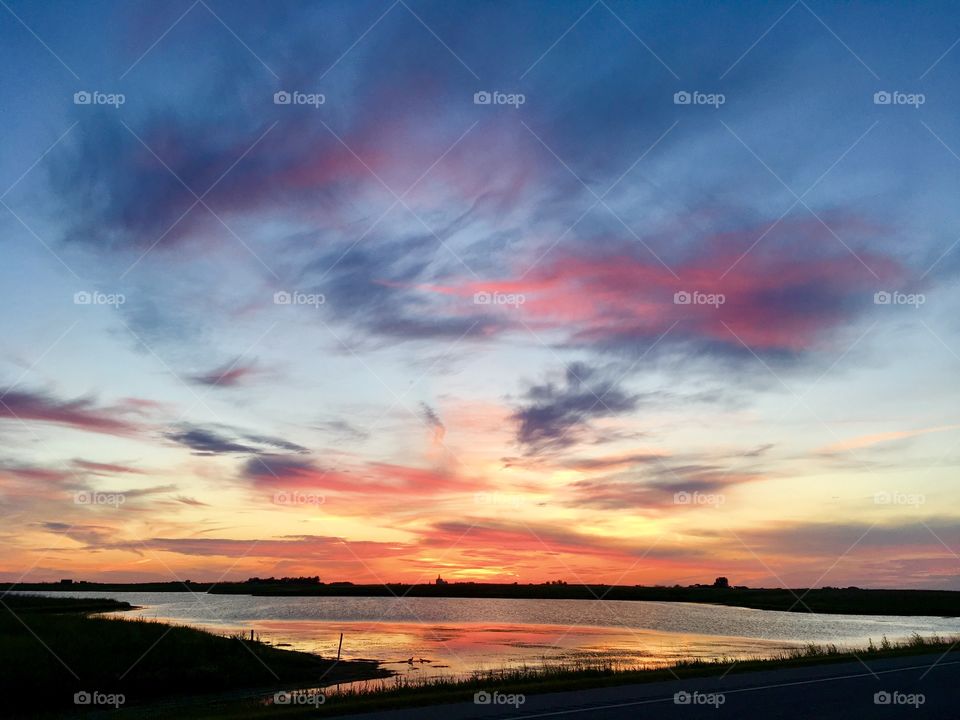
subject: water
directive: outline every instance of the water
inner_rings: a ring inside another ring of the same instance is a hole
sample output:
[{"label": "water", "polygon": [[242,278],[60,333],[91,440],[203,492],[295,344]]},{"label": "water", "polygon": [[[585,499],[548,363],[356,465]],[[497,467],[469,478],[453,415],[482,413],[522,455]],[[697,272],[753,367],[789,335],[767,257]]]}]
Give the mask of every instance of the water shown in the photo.
[{"label": "water", "polygon": [[359,597],[260,597],[182,593],[148,593],[61,592],[51,594],[79,597],[112,597],[142,607],[119,615],[144,617],[199,627],[219,633],[256,631],[264,642],[335,657],[340,633],[344,635],[342,657],[346,659],[376,659],[395,672],[416,676],[467,676],[474,672],[545,664],[614,662],[624,666],[658,666],[689,658],[717,659],[767,656],[811,642],[861,648],[886,636],[892,641],[909,637],[912,633],[954,635],[960,632],[960,620],[953,618],[885,616],[815,615],[696,604],[620,601]]}]

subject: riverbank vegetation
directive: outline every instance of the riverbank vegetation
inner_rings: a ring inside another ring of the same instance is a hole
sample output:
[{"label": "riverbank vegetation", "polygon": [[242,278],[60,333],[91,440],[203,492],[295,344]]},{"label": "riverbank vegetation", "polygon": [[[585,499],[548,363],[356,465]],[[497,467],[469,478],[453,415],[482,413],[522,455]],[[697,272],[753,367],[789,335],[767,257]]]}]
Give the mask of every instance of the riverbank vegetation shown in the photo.
[{"label": "riverbank vegetation", "polygon": [[[188,696],[243,692],[264,694],[275,688],[310,685],[319,686],[390,675],[373,661],[338,662],[311,654],[280,649],[238,635],[222,636],[187,627],[146,620],[97,616],[89,613],[130,609],[127,603],[105,600],[36,597],[10,594],[0,599],[0,692],[5,713],[31,718],[53,711],[107,710],[94,697],[123,699],[122,706]],[[83,705],[84,699],[92,699],[89,707]]]}]

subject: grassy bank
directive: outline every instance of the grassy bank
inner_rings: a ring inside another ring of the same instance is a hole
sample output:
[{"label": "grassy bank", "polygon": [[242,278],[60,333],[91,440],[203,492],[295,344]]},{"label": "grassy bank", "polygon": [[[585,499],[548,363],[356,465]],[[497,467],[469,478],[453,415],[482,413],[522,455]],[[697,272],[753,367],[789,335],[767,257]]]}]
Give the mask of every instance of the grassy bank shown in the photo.
[{"label": "grassy bank", "polygon": [[7,595],[0,606],[0,695],[4,700],[4,711],[21,716],[36,716],[44,712],[75,709],[74,694],[84,692],[123,695],[127,705],[185,696],[224,693],[308,685],[321,685],[387,676],[374,662],[339,662],[306,653],[284,650],[237,637],[225,637],[190,628],[149,621],[89,616],[89,612],[120,609],[128,604],[107,600],[77,600]]},{"label": "grassy bank", "polygon": [[97,613],[132,610],[133,606],[128,602],[111,599],[101,598],[92,599],[11,594],[0,597],[0,607],[8,612],[38,614],[79,613]]},{"label": "grassy bank", "polygon": [[[527,695],[719,675],[812,666],[825,664],[947,652],[960,638],[915,636],[906,642],[892,644],[884,639],[866,648],[852,650],[830,645],[809,645],[770,659],[738,660],[731,669],[732,660],[682,662],[669,668],[630,669],[609,665],[565,665],[515,669],[481,674],[466,680],[411,680],[401,676],[377,682],[362,690],[344,691],[328,696],[322,704],[295,706],[266,706],[262,703],[236,702],[198,708],[178,708],[177,718],[220,718],[224,720],[258,720],[262,718],[294,718],[326,716],[390,709],[472,701],[474,693],[482,691]],[[117,715],[124,720],[161,718],[160,714],[127,712]]]},{"label": "grassy bank", "polygon": [[56,591],[133,592],[190,591],[266,596],[383,597],[403,596],[412,597],[526,599],[566,599],[705,603],[765,610],[864,615],[899,615],[960,617],[960,592],[932,590],[901,590],[846,588],[790,589],[696,586],[683,587],[481,583],[357,585],[347,583],[235,582],[213,584],[209,583],[161,583],[122,585],[77,582],[70,585],[50,584],[19,585],[15,589]]}]

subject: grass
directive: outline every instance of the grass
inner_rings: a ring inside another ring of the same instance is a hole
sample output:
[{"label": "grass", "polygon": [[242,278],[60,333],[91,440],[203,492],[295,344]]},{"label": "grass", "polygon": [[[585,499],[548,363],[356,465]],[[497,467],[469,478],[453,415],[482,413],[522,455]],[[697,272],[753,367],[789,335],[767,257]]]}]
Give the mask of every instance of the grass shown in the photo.
[{"label": "grass", "polygon": [[33,614],[44,613],[82,613],[120,611],[134,609],[128,602],[102,598],[96,599],[11,594],[9,595],[0,595],[0,608],[17,613],[29,613]]},{"label": "grass", "polygon": [[[892,642],[885,637],[877,645],[871,641],[867,648],[851,649],[831,644],[811,644],[767,658],[704,660],[684,661],[670,667],[635,668],[610,663],[594,664],[579,663],[525,667],[480,673],[466,679],[412,679],[402,676],[365,683],[367,687],[340,689],[319,706],[267,706],[260,702],[229,702],[196,708],[179,707],[176,714],[178,718],[215,718],[235,720],[257,720],[268,717],[290,719],[472,701],[474,693],[483,690],[528,695],[716,675],[811,666],[859,659],[867,660],[948,651],[960,638],[915,635],[906,641]],[[161,718],[162,714],[123,711],[116,717],[124,719]]]},{"label": "grass", "polygon": [[307,653],[283,650],[236,636],[226,637],[191,628],[140,619],[89,616],[87,612],[118,608],[113,600],[62,602],[66,600],[7,595],[0,606],[0,692],[6,712],[34,716],[41,710],[74,709],[73,696],[80,691],[124,694],[127,703],[140,703],[185,695],[225,693],[308,685],[320,685],[389,675],[373,661],[339,662]]}]

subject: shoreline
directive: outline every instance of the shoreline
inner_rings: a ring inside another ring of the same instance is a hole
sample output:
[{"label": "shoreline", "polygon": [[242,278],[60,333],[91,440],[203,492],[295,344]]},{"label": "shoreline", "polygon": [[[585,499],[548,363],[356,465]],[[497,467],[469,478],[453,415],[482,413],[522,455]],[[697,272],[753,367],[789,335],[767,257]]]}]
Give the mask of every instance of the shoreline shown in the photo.
[{"label": "shoreline", "polygon": [[56,583],[0,584],[0,592],[95,592],[114,593],[137,592],[189,592],[264,597],[406,597],[474,599],[556,600],[679,602],[737,607],[760,610],[821,614],[897,616],[960,617],[960,591],[932,590],[900,590],[851,588],[785,589],[699,586],[677,587],[464,583],[406,585],[402,584],[373,585],[248,582],[213,583],[157,583],[123,584],[75,582],[70,584]]}]

